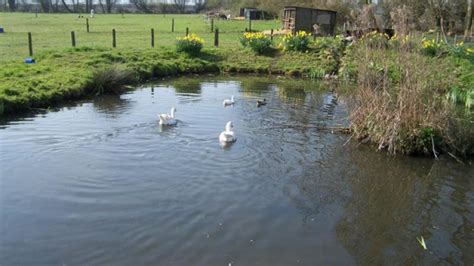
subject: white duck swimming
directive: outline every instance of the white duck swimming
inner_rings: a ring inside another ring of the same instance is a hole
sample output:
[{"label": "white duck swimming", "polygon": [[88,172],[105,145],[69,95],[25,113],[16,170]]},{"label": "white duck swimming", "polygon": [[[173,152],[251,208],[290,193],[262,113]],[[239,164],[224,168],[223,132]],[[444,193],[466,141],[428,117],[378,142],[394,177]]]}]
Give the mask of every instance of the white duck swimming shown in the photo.
[{"label": "white duck swimming", "polygon": [[159,124],[161,125],[170,126],[175,125],[177,124],[177,120],[175,118],[175,112],[177,111],[175,107],[174,107],[172,108],[171,109],[171,114],[163,114],[159,115]]},{"label": "white duck swimming", "polygon": [[221,133],[219,136],[219,141],[222,143],[232,143],[236,141],[236,138],[233,131],[230,130],[233,128],[233,125],[231,121],[228,121],[225,127],[225,131],[221,132]]},{"label": "white duck swimming", "polygon": [[235,103],[233,94],[231,97],[231,99],[226,99],[223,101],[223,105],[224,107],[229,105],[233,105]]}]

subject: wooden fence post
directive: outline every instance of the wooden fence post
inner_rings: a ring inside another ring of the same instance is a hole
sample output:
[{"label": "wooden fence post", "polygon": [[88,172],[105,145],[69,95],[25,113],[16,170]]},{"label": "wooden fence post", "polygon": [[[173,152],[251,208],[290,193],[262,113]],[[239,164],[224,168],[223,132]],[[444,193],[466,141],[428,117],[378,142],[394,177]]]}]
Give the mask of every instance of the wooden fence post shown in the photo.
[{"label": "wooden fence post", "polygon": [[214,18],[211,18],[211,32],[214,32]]},{"label": "wooden fence post", "polygon": [[116,32],[114,28],[112,31],[112,39],[113,37],[112,44],[113,48],[116,48]]},{"label": "wooden fence post", "polygon": [[32,40],[32,36],[31,32],[28,32],[28,39],[29,55],[32,56],[33,56],[33,51]]},{"label": "wooden fence post", "polygon": [[154,30],[152,27],[151,32],[151,47],[154,47],[155,45]]},{"label": "wooden fence post", "polygon": [[252,21],[250,17],[249,18],[249,31],[252,31]]},{"label": "wooden fence post", "polygon": [[175,19],[173,17],[172,22],[171,32],[174,32]]},{"label": "wooden fence post", "polygon": [[186,27],[186,36],[190,35],[189,34],[189,29],[190,28]]},{"label": "wooden fence post", "polygon": [[214,44],[217,48],[219,44],[219,29],[217,28],[215,29]]},{"label": "wooden fence post", "polygon": [[72,47],[75,47],[76,45],[75,32],[73,31],[71,31],[71,37]]},{"label": "wooden fence post", "polygon": [[88,34],[89,32],[89,20],[90,19],[86,18],[86,27]]},{"label": "wooden fence post", "polygon": [[271,41],[273,41],[273,39],[274,29],[271,29],[270,34]]}]

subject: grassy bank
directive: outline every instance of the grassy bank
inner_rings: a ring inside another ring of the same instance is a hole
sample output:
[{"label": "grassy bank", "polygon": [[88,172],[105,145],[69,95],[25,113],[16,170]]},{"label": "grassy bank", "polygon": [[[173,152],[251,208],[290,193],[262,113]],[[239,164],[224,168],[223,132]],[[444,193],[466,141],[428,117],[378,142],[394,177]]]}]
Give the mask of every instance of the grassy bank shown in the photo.
[{"label": "grassy bank", "polygon": [[161,47],[157,49],[120,49],[83,47],[66,49],[52,52],[43,52],[34,57],[38,63],[30,65],[16,62],[5,63],[0,70],[0,100],[3,106],[3,113],[13,113],[35,108],[46,108],[62,101],[78,98],[82,96],[124,89],[122,85],[133,84],[157,77],[193,73],[217,73],[221,72],[244,73],[275,73],[296,76],[310,76],[314,71],[324,74],[336,71],[337,63],[337,54],[333,52],[333,47],[321,48],[314,47],[309,53],[283,52],[276,50],[270,55],[256,55],[250,51],[241,48],[227,49],[228,50],[208,48],[196,56],[190,56],[184,53],[177,53],[174,48]]}]

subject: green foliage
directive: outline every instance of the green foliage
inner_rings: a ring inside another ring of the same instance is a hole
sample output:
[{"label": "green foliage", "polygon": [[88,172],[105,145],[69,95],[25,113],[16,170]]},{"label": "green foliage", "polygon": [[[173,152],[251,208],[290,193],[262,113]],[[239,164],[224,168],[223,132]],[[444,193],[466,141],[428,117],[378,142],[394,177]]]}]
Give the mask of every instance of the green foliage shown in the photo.
[{"label": "green foliage", "polygon": [[309,71],[309,77],[313,80],[321,79],[325,76],[326,72],[324,69],[320,68],[311,68]]},{"label": "green foliage", "polygon": [[434,144],[435,133],[433,128],[431,127],[424,127],[423,129],[422,127],[418,135],[415,139],[415,147],[412,148],[415,150],[422,151],[426,154],[429,154],[432,149],[432,146],[436,144],[435,142]]}]

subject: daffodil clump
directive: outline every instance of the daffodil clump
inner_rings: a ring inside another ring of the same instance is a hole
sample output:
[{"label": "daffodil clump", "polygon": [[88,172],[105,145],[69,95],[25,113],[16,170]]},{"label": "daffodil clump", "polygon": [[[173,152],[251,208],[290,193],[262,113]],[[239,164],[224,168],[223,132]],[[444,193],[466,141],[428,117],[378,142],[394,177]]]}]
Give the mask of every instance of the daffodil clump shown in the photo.
[{"label": "daffodil clump", "polygon": [[185,52],[189,54],[194,54],[192,55],[198,54],[201,50],[203,46],[204,42],[204,40],[196,35],[197,34],[189,34],[188,36],[182,37],[178,37],[176,43],[176,48],[177,52]]},{"label": "daffodil clump", "polygon": [[418,40],[409,35],[398,35],[396,32],[389,40],[388,42],[390,47],[395,49],[404,48],[408,48],[410,51],[416,48],[418,48]]},{"label": "daffodil clump", "polygon": [[272,41],[269,36],[268,36],[261,32],[245,32],[241,38],[240,39],[241,44],[245,47],[249,48],[253,51],[258,54],[263,54],[269,52],[271,49]]},{"label": "daffodil clump", "polygon": [[299,31],[295,34],[289,33],[283,37],[282,41],[279,46],[281,48],[285,51],[295,51],[306,52],[308,51],[308,47],[310,43],[310,38],[311,34],[304,31]]},{"label": "daffodil clump", "polygon": [[474,56],[474,49],[466,47],[463,41],[456,44],[449,46],[449,48],[448,50],[450,55],[461,58],[473,58]]},{"label": "daffodil clump", "polygon": [[422,41],[422,48],[424,53],[431,56],[435,56],[441,53],[442,49],[442,45],[434,40],[435,39],[429,39],[423,38]]},{"label": "daffodil clump", "polygon": [[389,35],[385,33],[381,33],[376,31],[372,31],[362,36],[361,40],[365,42],[369,47],[378,49],[387,48],[388,46],[388,40],[390,39]]}]

